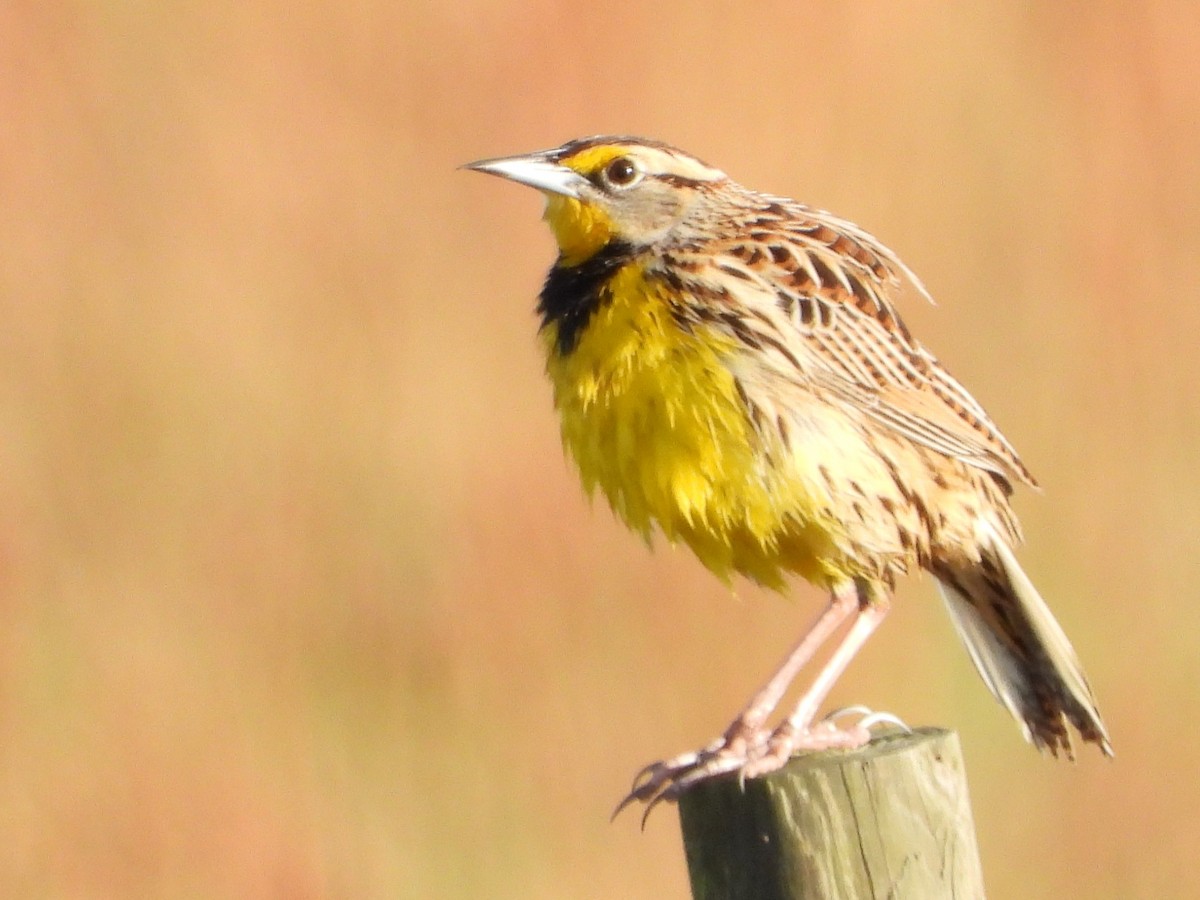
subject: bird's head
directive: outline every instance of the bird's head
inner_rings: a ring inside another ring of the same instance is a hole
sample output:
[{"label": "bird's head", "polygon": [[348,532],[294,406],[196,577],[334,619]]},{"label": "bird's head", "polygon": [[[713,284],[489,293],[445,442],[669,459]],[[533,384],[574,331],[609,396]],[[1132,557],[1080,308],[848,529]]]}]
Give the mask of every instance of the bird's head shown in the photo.
[{"label": "bird's head", "polygon": [[471,163],[466,168],[503,177],[541,190],[547,199],[545,217],[557,240],[563,264],[575,265],[589,258],[615,239],[636,248],[656,243],[682,221],[700,193],[712,184],[726,180],[724,173],[671,146],[638,138],[602,136],[575,140],[555,149]]}]

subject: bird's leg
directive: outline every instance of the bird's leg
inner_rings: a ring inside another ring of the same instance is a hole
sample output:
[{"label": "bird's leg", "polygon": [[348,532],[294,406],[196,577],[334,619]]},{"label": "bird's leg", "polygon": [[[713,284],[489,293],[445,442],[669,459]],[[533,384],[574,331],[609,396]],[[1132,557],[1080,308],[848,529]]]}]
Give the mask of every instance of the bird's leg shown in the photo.
[{"label": "bird's leg", "polygon": [[865,592],[856,595],[857,616],[844,637],[801,698],[792,714],[771,732],[759,731],[756,740],[739,756],[727,751],[699,761],[686,770],[673,772],[669,780],[649,801],[646,813],[658,802],[677,799],[694,785],[720,774],[736,771],[741,781],[771,773],[784,766],[796,751],[818,751],[832,748],[853,749],[868,744],[871,738],[870,727],[873,721],[886,721],[892,717],[878,719],[879,714],[868,715],[851,727],[841,728],[831,718],[813,725],[817,710],[849,663],[886,615],[891,605],[885,595],[873,596]]},{"label": "bird's leg", "polygon": [[[647,802],[647,814],[658,801],[676,799],[688,786],[714,776],[741,769],[751,760],[762,754],[775,733],[765,728],[766,719],[775,709],[800,670],[832,634],[863,605],[858,588],[849,582],[834,591],[829,604],[790,652],[778,669],[719,738],[701,750],[687,753],[646,766],[636,776],[633,788],[617,807],[614,816],[634,801]],[[815,701],[819,703],[849,660],[848,655]],[[804,697],[812,696],[815,685]]]},{"label": "bird's leg", "polygon": [[800,670],[810,661],[816,652],[859,607],[858,591],[851,584],[832,593],[829,604],[795,646],[765,685],[754,696],[743,711],[737,716],[717,743],[735,752],[745,752],[748,748],[761,744],[768,734],[764,727],[766,720],[775,709]]},{"label": "bird's leg", "polygon": [[750,761],[739,770],[742,778],[758,777],[781,768],[796,750],[817,750],[833,747],[852,748],[864,745],[871,740],[870,727],[874,722],[895,720],[887,714],[871,713],[850,728],[840,728],[831,717],[814,726],[813,721],[820,706],[849,663],[888,613],[891,602],[885,593],[868,593],[861,596],[857,617],[844,638],[798,703],[792,714],[777,727],[768,739],[765,753]]}]

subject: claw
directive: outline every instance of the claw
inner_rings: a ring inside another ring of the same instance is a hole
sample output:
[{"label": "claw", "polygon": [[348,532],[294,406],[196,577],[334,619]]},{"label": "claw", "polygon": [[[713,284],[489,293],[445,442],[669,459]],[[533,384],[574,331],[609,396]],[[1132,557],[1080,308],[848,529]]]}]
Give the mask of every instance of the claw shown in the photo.
[{"label": "claw", "polygon": [[859,723],[859,727],[869,730],[879,724],[889,724],[899,728],[908,734],[912,734],[912,728],[897,716],[887,712],[880,711],[878,712],[872,712],[864,716]]},{"label": "claw", "polygon": [[857,727],[869,730],[879,724],[889,724],[897,727],[910,734],[912,729],[902,720],[894,714],[882,711],[875,711],[864,705],[857,704],[840,708],[829,713],[821,720],[822,724],[834,722],[838,719],[851,715],[857,715],[861,717]]},{"label": "claw", "polygon": [[645,803],[642,819],[643,828],[651,811],[663,802],[675,802],[689,789],[697,784],[728,773],[740,771],[761,754],[770,733],[764,730],[750,736],[740,733],[735,737],[723,736],[701,750],[680,754],[673,758],[652,763],[642,768],[635,777],[632,789],[618,804],[612,815],[613,819],[634,802]]},{"label": "claw", "polygon": [[631,785],[631,793],[637,790],[643,781],[651,775],[654,770],[661,763],[657,762],[653,762],[644,766],[636,772]]},{"label": "claw", "polygon": [[840,718],[850,715],[869,716],[873,714],[873,710],[866,706],[861,704],[856,704],[838,708],[832,711],[822,718],[821,722],[833,722]]},{"label": "claw", "polygon": [[[614,821],[622,811],[634,802],[647,803],[647,812],[657,804],[663,785],[670,782],[671,774],[662,761],[645,766],[635,779],[633,787],[627,795],[618,803],[609,820]],[[644,829],[645,816],[643,816],[643,827]]]},{"label": "claw", "polygon": [[647,802],[640,820],[640,829],[644,831],[649,817],[651,813],[665,798],[664,793],[660,793]]},{"label": "claw", "polygon": [[621,812],[635,800],[637,799],[633,792],[630,792],[619,802],[613,811],[610,816],[610,823],[614,821]]},{"label": "claw", "polygon": [[701,750],[683,753],[669,759],[656,761],[644,766],[635,774],[630,791],[619,803],[610,817],[610,821],[614,820],[625,808],[635,801],[648,803],[647,812],[660,802],[659,797],[664,787],[675,781],[675,777],[678,773],[691,771],[700,765],[705,758],[716,755],[726,746],[723,738],[711,743]]}]

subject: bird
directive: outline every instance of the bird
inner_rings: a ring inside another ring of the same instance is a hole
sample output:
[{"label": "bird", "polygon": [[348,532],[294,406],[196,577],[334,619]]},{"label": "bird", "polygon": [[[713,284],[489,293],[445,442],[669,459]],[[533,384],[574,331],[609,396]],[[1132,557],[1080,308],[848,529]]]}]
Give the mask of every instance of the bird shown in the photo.
[{"label": "bird", "polygon": [[[908,329],[896,306],[903,296],[931,297],[923,283],[895,253],[858,225],[815,207],[744,187],[722,171],[669,144],[638,137],[603,135],[572,140],[554,149],[475,162],[463,167],[540,190],[558,252],[538,298],[539,336],[565,446],[589,495],[599,492],[632,532],[688,546],[704,566],[726,583],[736,575],[783,592],[797,577],[829,593],[829,601],[775,671],[721,734],[706,746],[646,765],[618,807],[675,801],[697,784],[734,773],[743,780],[776,772],[797,752],[863,746],[889,714],[867,714],[844,726],[839,715],[816,718],[833,685],[888,612],[897,578],[917,570],[931,574],[978,674],[1038,750],[1074,759],[1072,733],[1110,757],[1113,747],[1076,651],[1015,556],[1023,535],[1010,501],[1016,485],[1039,485],[982,406]],[[787,716],[770,721],[796,677],[831,640],[832,648]]]}]

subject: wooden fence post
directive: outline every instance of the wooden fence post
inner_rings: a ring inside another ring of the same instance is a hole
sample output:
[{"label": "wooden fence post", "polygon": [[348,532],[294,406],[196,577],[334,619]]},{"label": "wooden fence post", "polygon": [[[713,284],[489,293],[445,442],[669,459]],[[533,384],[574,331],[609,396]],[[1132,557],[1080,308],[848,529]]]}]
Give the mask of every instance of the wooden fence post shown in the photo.
[{"label": "wooden fence post", "polygon": [[857,751],[832,751],[798,756],[777,773],[747,782],[743,791],[735,778],[724,778],[692,788],[678,803],[694,900],[920,900],[983,898],[984,892],[959,743],[955,733],[935,728],[882,735]]}]

